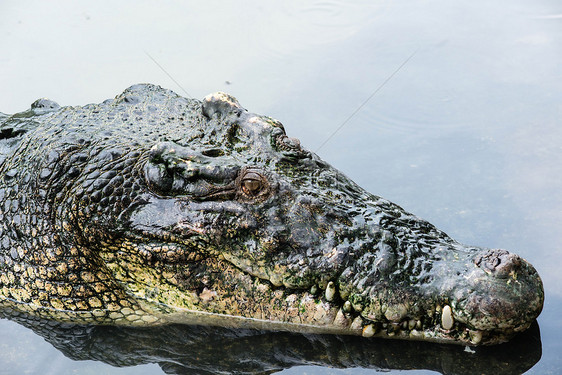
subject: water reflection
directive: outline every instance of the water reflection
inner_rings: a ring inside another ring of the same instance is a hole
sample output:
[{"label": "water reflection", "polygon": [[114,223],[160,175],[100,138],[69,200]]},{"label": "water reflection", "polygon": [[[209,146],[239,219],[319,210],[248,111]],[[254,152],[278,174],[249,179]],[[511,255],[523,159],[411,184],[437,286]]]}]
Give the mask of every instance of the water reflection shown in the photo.
[{"label": "water reflection", "polygon": [[490,347],[467,348],[460,346],[342,336],[326,335],[306,335],[195,326],[176,325],[142,328],[73,325],[29,319],[19,316],[11,319],[31,329],[69,358],[76,360],[96,360],[118,367],[157,363],[166,374],[189,374],[193,373],[214,374],[223,372],[241,374],[269,374],[298,365],[315,365],[342,368],[359,367],[385,371],[393,369],[401,370],[426,369],[446,374],[522,374],[540,360],[542,350],[539,327],[536,321],[530,329],[507,344]]}]

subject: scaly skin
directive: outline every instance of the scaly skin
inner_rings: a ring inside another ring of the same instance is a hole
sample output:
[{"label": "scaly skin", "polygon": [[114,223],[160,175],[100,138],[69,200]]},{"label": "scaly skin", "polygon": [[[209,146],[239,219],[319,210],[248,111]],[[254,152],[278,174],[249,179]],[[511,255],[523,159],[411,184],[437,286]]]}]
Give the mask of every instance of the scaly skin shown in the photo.
[{"label": "scaly skin", "polygon": [[49,319],[86,323],[140,325],[174,322],[403,338],[475,345],[501,343],[529,326],[542,310],[544,294],[541,280],[532,265],[508,251],[462,246],[427,222],[366,191],[286,135],[282,125],[274,119],[246,112],[233,97],[218,92],[200,101],[184,98],[154,85],[138,85],[101,104],[61,108],[52,101],[38,100],[29,111],[1,118],[0,155],[0,303],[10,309]]}]

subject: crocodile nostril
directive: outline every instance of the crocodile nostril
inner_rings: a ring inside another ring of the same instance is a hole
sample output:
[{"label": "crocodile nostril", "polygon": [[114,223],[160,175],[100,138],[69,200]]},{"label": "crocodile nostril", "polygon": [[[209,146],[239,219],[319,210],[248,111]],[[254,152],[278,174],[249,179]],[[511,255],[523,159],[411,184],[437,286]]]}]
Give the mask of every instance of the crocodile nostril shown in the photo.
[{"label": "crocodile nostril", "polygon": [[502,278],[508,276],[519,268],[521,267],[522,261],[520,257],[505,250],[497,249],[491,249],[482,254],[480,254],[474,258],[474,263],[488,273],[492,273],[498,277]]}]

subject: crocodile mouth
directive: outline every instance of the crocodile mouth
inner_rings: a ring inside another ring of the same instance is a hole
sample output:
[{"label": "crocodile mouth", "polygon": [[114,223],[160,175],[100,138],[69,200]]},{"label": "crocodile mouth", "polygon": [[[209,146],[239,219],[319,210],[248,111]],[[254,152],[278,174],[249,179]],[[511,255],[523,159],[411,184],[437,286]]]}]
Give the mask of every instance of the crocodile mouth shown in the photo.
[{"label": "crocodile mouth", "polygon": [[[137,279],[120,279],[121,283],[138,300],[145,301],[144,310],[157,317],[159,323],[201,324],[218,326],[312,333],[331,333],[372,337],[459,344],[471,346],[503,343],[528,328],[540,311],[533,308],[524,309],[508,299],[485,299],[484,294],[476,293],[473,289],[484,289],[484,285],[491,291],[503,294],[505,287],[516,284],[521,293],[520,300],[541,290],[542,285],[531,265],[521,259],[517,259],[517,276],[500,277],[486,283],[479,278],[487,272],[478,273],[477,283],[458,285],[450,293],[461,298],[438,293],[434,284],[406,294],[398,289],[381,288],[389,298],[381,294],[362,299],[346,290],[340,275],[323,284],[318,280],[305,288],[288,286],[278,281],[244,269],[238,259],[231,259],[223,253],[211,250],[206,253],[189,251],[189,238],[181,241],[172,234],[153,234],[149,242],[145,236],[130,238],[127,248],[135,248],[139,258],[134,266],[120,262],[112,265],[116,275],[126,275]],[[106,257],[107,261],[117,261],[117,257]],[[527,311],[528,317],[520,316],[522,311]],[[540,303],[527,300],[532,306]]]},{"label": "crocodile mouth", "polygon": [[365,337],[377,337],[405,339],[429,341],[441,343],[453,343],[461,345],[487,345],[498,344],[507,341],[519,331],[528,328],[528,326],[521,329],[507,330],[482,330],[474,329],[463,323],[454,321],[452,315],[450,306],[446,305],[442,308],[441,306],[437,305],[434,311],[427,311],[432,315],[427,315],[420,319],[408,319],[400,321],[391,321],[384,319],[381,321],[372,321],[359,315],[353,322],[356,327],[361,330],[361,335]]},{"label": "crocodile mouth", "polygon": [[[482,266],[481,256],[477,254],[473,273],[466,275],[449,291],[435,280],[445,285],[451,282],[442,275],[440,267],[434,266],[435,278],[420,288],[405,293],[398,288],[379,288],[386,294],[360,298],[354,293],[350,293],[342,283],[342,275],[333,275],[329,282],[319,280],[299,287],[289,284],[273,271],[246,269],[240,259],[212,249],[202,252],[189,251],[191,236],[177,235],[166,231],[166,235],[152,232],[147,243],[148,233],[130,238],[142,259],[139,266],[125,274],[139,276],[133,287],[135,296],[164,307],[165,313],[157,313],[160,322],[186,323],[300,332],[348,334],[369,337],[404,339],[475,346],[498,344],[507,341],[519,332],[526,330],[540,312],[542,283],[533,267],[525,261],[506,252],[500,254],[512,261],[513,267],[492,260],[497,269]],[[152,280],[163,275],[153,288],[160,296],[145,292],[148,285],[142,284],[148,272]],[[203,234],[199,228],[182,221],[175,227],[194,234]],[[489,297],[506,295],[511,286],[520,291],[516,298]],[[525,308],[520,304],[522,300],[534,306]],[[485,255],[495,252],[483,250]],[[537,301],[531,301],[531,296],[535,296]]]},{"label": "crocodile mouth", "polygon": [[[368,338],[383,338],[457,344],[470,346],[499,344],[507,341],[518,333],[527,329],[531,323],[511,329],[483,330],[475,329],[464,323],[455,320],[449,305],[437,306],[427,311],[425,315],[417,319],[406,319],[395,321],[384,318],[377,320],[372,320],[353,310],[348,301],[341,304],[328,301],[329,296],[319,295],[317,291],[292,291],[283,287],[274,287],[270,285],[281,298],[271,302],[278,305],[283,302],[284,320],[271,320],[271,316],[267,317],[263,315],[251,316],[239,316],[237,307],[229,311],[218,312],[215,308],[208,311],[195,308],[181,308],[163,317],[163,321],[171,323],[214,325],[224,327],[247,328],[322,334],[327,333],[362,336]],[[205,288],[198,294],[201,301],[209,302],[214,298],[221,298],[213,288],[209,289]],[[268,309],[262,305],[262,309]]]}]

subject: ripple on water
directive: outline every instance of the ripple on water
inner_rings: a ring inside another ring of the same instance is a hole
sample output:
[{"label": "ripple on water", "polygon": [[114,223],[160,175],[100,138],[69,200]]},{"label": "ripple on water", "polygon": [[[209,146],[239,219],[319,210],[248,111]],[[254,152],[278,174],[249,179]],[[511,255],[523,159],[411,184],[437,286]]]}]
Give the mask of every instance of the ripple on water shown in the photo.
[{"label": "ripple on water", "polygon": [[401,111],[395,110],[386,110],[377,106],[379,108],[367,109],[362,115],[360,121],[366,121],[371,126],[383,130],[391,130],[397,133],[427,132],[463,129],[475,128],[478,125],[466,119],[451,117],[434,117],[432,112],[422,110],[405,110]]},{"label": "ripple on water", "polygon": [[305,2],[293,0],[279,3],[265,4],[261,9],[261,14],[255,18],[255,22],[262,22],[259,45],[263,52],[274,58],[285,57],[295,51],[301,50],[305,51],[317,45],[322,45],[344,40],[356,34],[362,29],[370,24],[384,12],[384,3],[369,1],[350,1],[328,0]]}]

